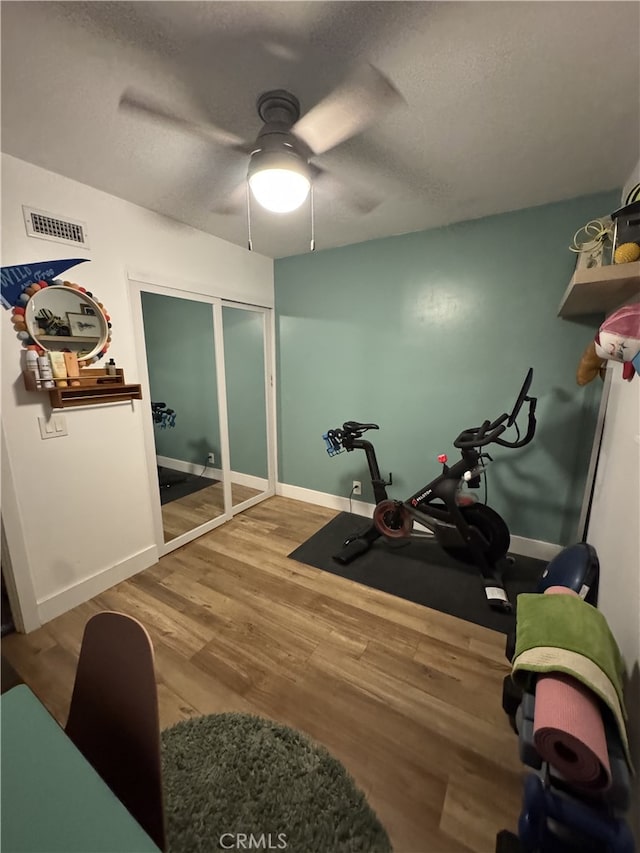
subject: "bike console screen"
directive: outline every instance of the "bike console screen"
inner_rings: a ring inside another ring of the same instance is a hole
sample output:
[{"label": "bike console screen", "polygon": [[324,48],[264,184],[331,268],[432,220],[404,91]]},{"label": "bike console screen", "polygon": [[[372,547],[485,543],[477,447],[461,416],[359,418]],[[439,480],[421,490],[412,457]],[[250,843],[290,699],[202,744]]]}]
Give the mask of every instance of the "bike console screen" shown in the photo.
[{"label": "bike console screen", "polygon": [[528,372],[519,393],[512,411],[508,418],[507,425],[509,427],[513,426],[525,400],[532,399],[527,397],[533,378],[533,369],[529,368]]}]

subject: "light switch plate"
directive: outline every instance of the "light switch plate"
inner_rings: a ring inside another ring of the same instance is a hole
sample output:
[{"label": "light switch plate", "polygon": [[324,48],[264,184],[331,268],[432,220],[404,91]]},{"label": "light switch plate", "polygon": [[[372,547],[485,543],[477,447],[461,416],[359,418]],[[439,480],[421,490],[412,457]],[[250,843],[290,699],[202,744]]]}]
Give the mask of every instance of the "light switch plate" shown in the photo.
[{"label": "light switch plate", "polygon": [[42,440],[55,437],[55,429],[52,418],[38,417],[38,421]]},{"label": "light switch plate", "polygon": [[54,414],[52,418],[54,425],[54,429],[56,436],[63,436],[68,435],[68,431],[67,427],[66,418],[63,414]]},{"label": "light switch plate", "polygon": [[46,439],[68,435],[66,420],[63,415],[52,415],[50,418],[38,417],[38,421],[40,430],[41,438]]}]

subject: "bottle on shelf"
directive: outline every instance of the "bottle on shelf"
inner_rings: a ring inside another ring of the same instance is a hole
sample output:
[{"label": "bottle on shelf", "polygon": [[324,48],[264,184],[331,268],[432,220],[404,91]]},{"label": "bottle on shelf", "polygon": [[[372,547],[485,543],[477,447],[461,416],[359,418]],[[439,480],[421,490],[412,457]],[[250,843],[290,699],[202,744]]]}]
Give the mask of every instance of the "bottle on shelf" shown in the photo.
[{"label": "bottle on shelf", "polygon": [[41,386],[37,352],[34,350],[26,350],[26,368],[33,376],[37,389]]},{"label": "bottle on shelf", "polygon": [[46,355],[38,357],[38,365],[41,383],[41,387],[48,388],[54,388],[55,384],[53,380],[53,375],[50,362],[48,357]]},{"label": "bottle on shelf", "polygon": [[79,377],[79,366],[77,354],[74,352],[68,352],[66,351],[63,353],[64,357],[67,374],[70,378],[69,382],[70,386],[80,386],[80,380],[74,377]]},{"label": "bottle on shelf", "polygon": [[66,365],[63,352],[59,351],[49,351],[48,355],[54,380],[57,386],[62,387],[68,387]]},{"label": "bottle on shelf", "polygon": [[116,376],[117,372],[116,363],[112,357],[106,364],[106,371],[108,376]]}]

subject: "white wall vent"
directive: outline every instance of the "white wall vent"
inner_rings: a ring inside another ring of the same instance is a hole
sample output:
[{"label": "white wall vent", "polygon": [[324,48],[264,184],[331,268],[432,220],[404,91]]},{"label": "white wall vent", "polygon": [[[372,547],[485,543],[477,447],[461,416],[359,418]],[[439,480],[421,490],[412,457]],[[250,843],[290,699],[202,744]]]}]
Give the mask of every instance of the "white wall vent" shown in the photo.
[{"label": "white wall vent", "polygon": [[23,211],[27,235],[47,240],[87,248],[89,247],[87,227],[84,222],[63,218],[47,212],[23,206]]}]

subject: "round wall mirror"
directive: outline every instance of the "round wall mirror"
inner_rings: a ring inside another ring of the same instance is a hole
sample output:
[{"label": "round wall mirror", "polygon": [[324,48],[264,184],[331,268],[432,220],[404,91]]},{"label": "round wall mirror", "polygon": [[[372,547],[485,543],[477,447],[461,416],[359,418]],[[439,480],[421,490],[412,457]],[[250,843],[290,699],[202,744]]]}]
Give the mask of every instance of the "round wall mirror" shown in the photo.
[{"label": "round wall mirror", "polygon": [[73,287],[62,285],[50,285],[35,292],[28,301],[25,308],[25,322],[28,332],[39,347],[48,351],[71,351],[77,353],[79,359],[85,360],[93,358],[104,349],[109,337],[109,330],[107,319],[100,306],[92,297]]}]

